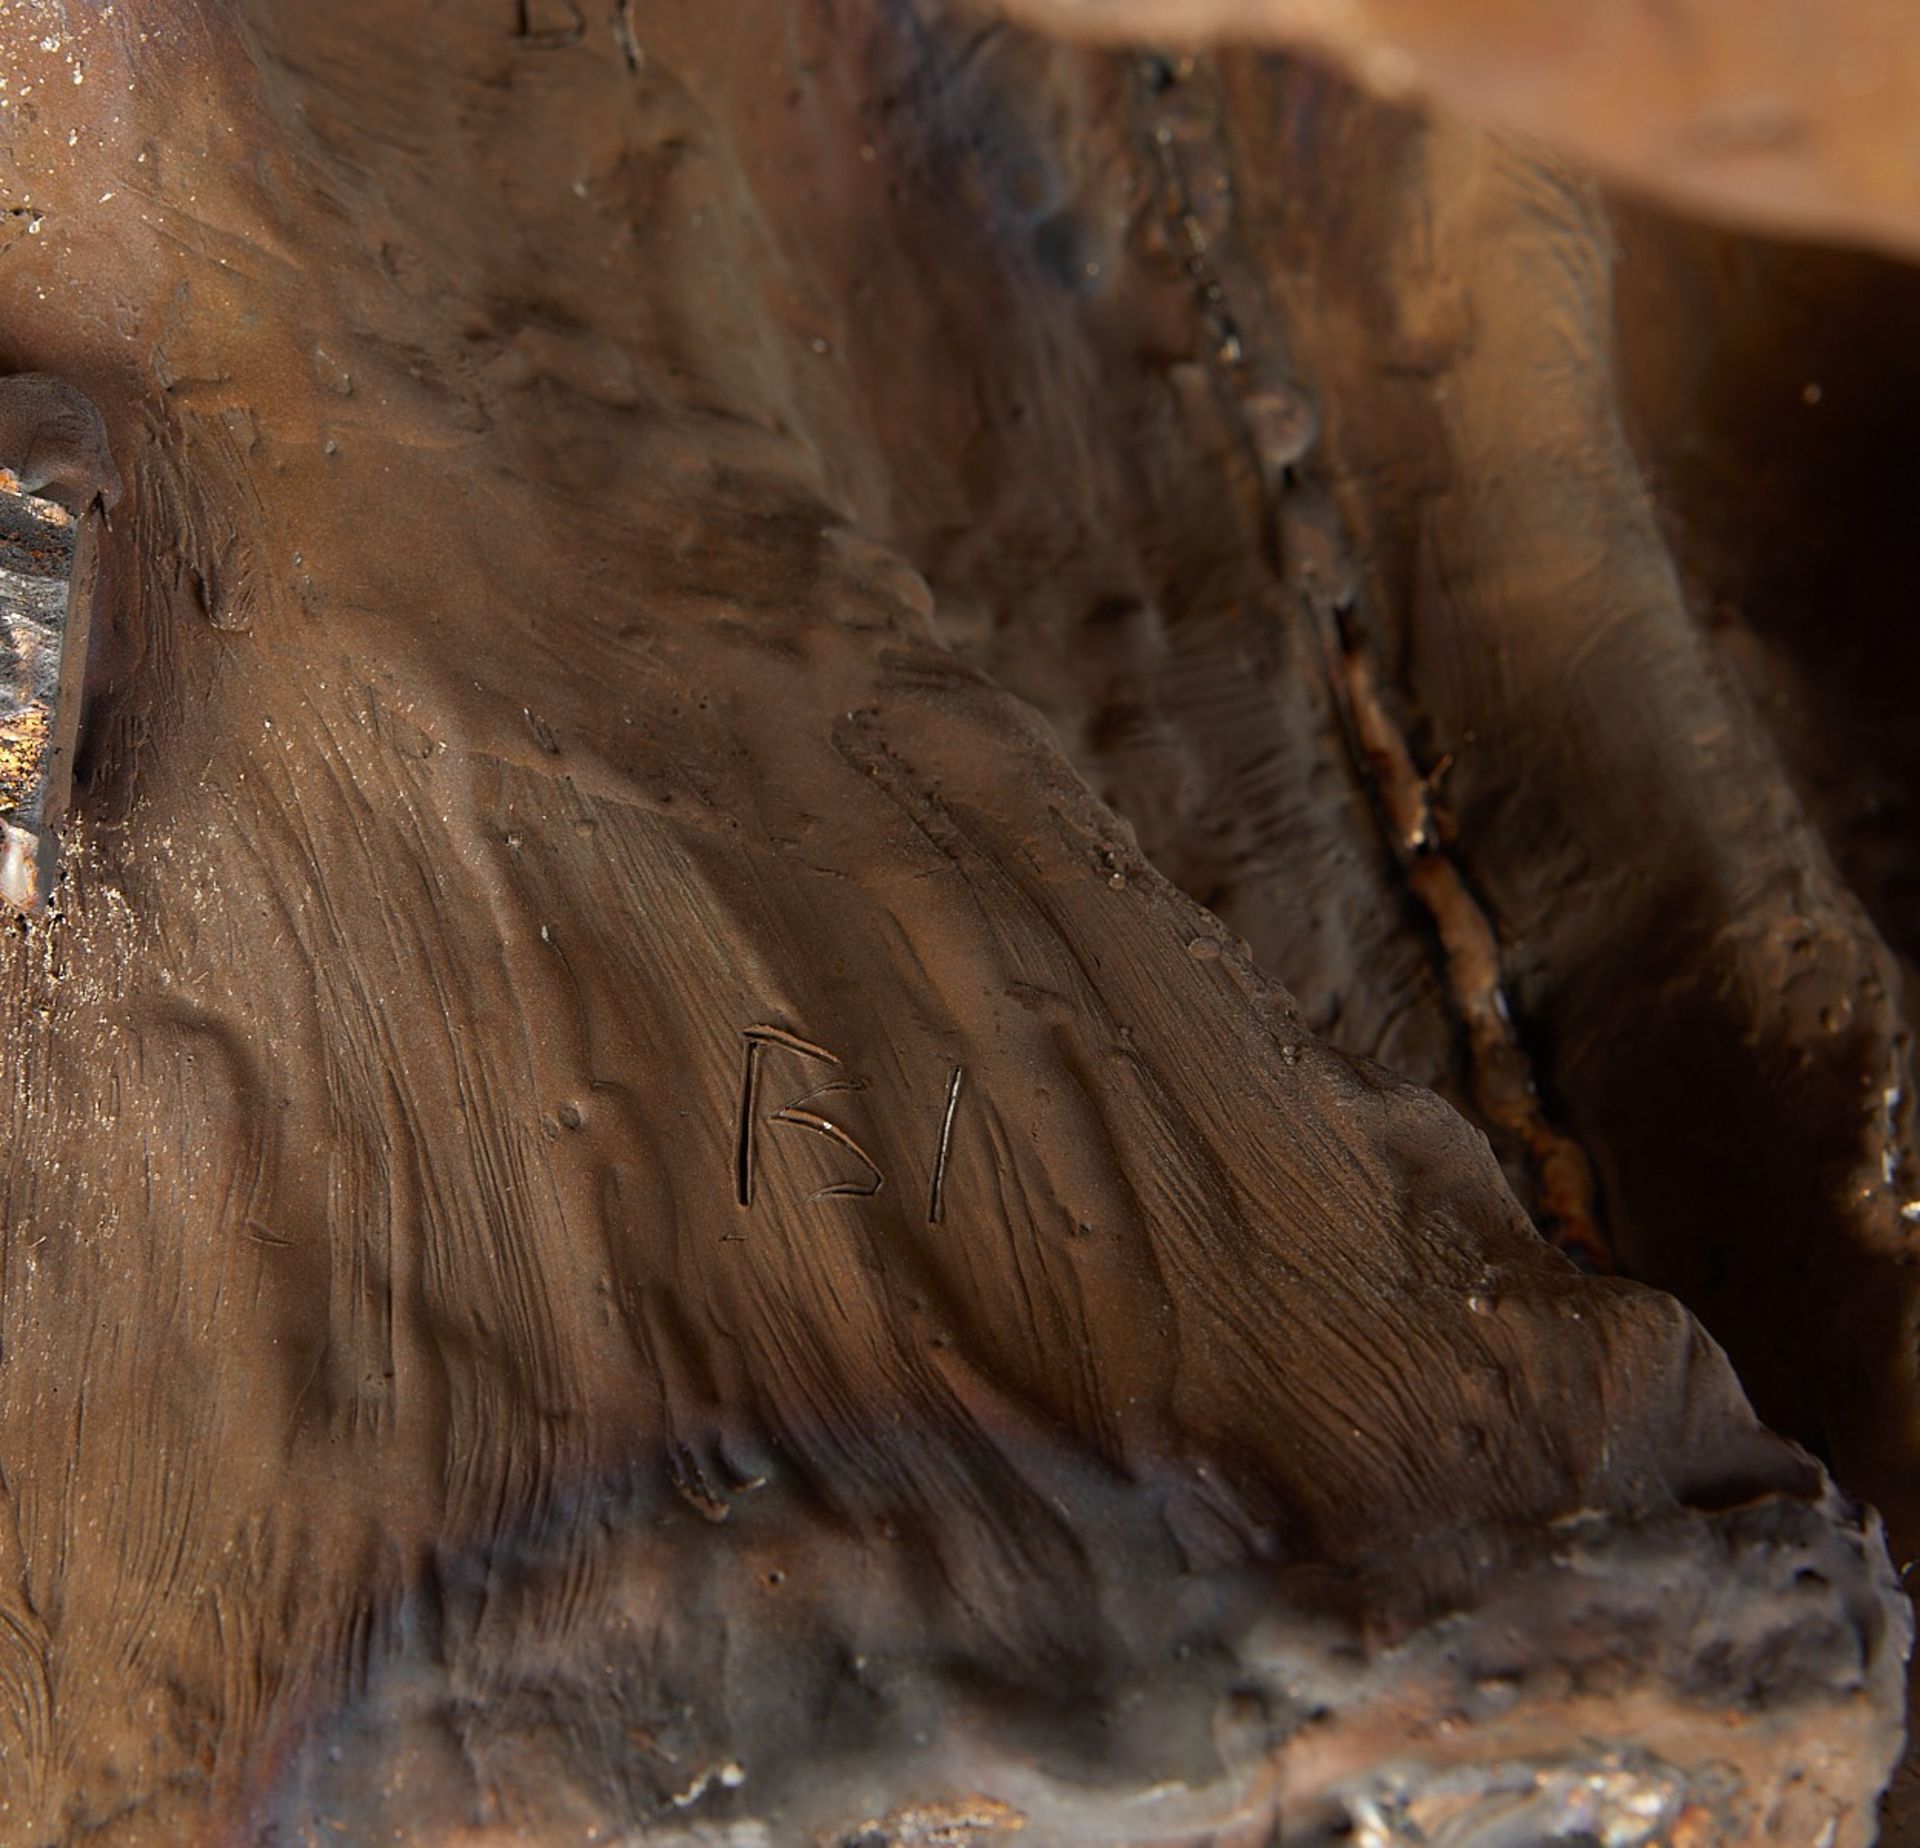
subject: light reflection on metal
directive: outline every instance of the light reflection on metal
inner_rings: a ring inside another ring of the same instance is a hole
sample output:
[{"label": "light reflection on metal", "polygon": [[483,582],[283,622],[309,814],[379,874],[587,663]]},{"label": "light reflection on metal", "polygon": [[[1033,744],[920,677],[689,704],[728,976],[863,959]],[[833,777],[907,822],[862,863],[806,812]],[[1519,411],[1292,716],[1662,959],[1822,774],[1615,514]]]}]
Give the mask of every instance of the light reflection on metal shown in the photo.
[{"label": "light reflection on metal", "polygon": [[58,830],[69,801],[89,638],[97,512],[78,517],[53,501],[26,492],[14,472],[0,468],[0,901],[29,917],[45,913],[58,868]]}]

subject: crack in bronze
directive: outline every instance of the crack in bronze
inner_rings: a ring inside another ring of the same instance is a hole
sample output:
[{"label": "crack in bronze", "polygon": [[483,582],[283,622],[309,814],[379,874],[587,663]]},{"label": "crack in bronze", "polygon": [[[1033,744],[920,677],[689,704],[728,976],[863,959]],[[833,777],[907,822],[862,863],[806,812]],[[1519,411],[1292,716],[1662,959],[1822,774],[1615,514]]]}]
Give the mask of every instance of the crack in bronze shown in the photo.
[{"label": "crack in bronze", "polygon": [[[1444,843],[1453,837],[1450,820],[1436,811],[1432,790],[1452,759],[1423,774],[1381,694],[1369,653],[1347,622],[1353,599],[1335,603],[1308,586],[1303,595],[1321,630],[1327,680],[1355,768],[1373,794],[1373,808],[1405,885],[1434,926],[1442,957],[1445,1000],[1466,1038],[1472,1095],[1482,1115],[1523,1149],[1535,1184],[1536,1219],[1549,1242],[1590,1270],[1610,1274],[1617,1268],[1612,1246],[1598,1223],[1592,1163],[1581,1145],[1549,1121],[1508,1000],[1497,929]],[[1194,286],[1197,313],[1210,338],[1212,370],[1268,493],[1275,570],[1285,571],[1278,505],[1289,478],[1266,468],[1253,400],[1255,377],[1244,321],[1235,313],[1180,157],[1178,131],[1159,104],[1190,76],[1195,60],[1148,56],[1136,67],[1159,183],[1154,194],[1169,238]]]},{"label": "crack in bronze", "polygon": [[1433,790],[1447,760],[1432,774],[1420,773],[1403,732],[1385,706],[1367,651],[1317,598],[1308,599],[1322,619],[1329,675],[1356,767],[1372,786],[1376,809],[1406,885],[1427,914],[1440,942],[1449,1001],[1467,1036],[1473,1097],[1485,1117],[1524,1148],[1535,1183],[1538,1216],[1548,1241],[1590,1270],[1610,1274],[1617,1268],[1614,1252],[1596,1217],[1592,1163],[1579,1143],[1552,1125],[1542,1105],[1529,1056],[1520,1040],[1504,983],[1498,932],[1443,843],[1452,829],[1434,809]]}]

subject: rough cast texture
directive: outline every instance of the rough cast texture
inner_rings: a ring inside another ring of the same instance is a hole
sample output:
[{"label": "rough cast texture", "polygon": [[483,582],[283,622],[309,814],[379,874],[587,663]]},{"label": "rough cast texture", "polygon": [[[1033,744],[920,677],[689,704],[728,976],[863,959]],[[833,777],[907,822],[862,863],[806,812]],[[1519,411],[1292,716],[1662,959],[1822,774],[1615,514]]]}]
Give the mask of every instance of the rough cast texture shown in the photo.
[{"label": "rough cast texture", "polygon": [[[1397,722],[1360,670],[1406,646],[1393,506],[1431,508],[1423,555],[1478,578],[1451,615],[1522,657],[1542,521],[1585,546],[1598,508],[1641,590],[1612,703],[1699,669],[1610,409],[1597,210],[1581,187],[1465,138],[1419,158],[1335,87],[1260,65],[1214,75],[1050,46],[945,9],[255,4],[64,17],[14,0],[0,324],[15,362],[81,383],[106,409],[128,490],[103,548],[96,688],[60,915],[13,940],[3,980],[12,1115],[0,1300],[0,1801],[10,1839],[787,1842],[1515,1843],[1583,1829],[1618,1843],[1863,1842],[1893,1753],[1906,1620],[1875,1527],[1750,1412],[1719,1349],[1670,1297],[1578,1273],[1539,1240],[1480,1133],[1428,1091],[1329,1045],[1385,1055],[1486,1115],[1521,1191],[1546,1197],[1552,1145],[1506,1129],[1518,1041],[1454,1039],[1472,955],[1439,956],[1410,874],[1434,848],[1383,828],[1396,760],[1351,733]],[[1522,206],[1552,230],[1500,337],[1559,341],[1564,386],[1521,407],[1535,449],[1498,447],[1506,400],[1442,335],[1395,332],[1390,378],[1420,377],[1463,500],[1392,473],[1357,501],[1339,407],[1374,331],[1339,349],[1340,290],[1401,259],[1420,187],[1438,234]],[[1507,894],[1538,826],[1469,768],[1457,829],[1555,986],[1607,979],[1569,876]],[[1816,874],[1783,782],[1731,715],[1726,776],[1673,745],[1686,839],[1735,780]],[[1256,175],[1329,171],[1367,124],[1392,172],[1311,222],[1262,224]],[[1474,634],[1431,663],[1435,723],[1517,726],[1529,681],[1473,682]],[[1249,157],[1219,141],[1238,81],[1281,87]],[[1609,853],[1625,829],[1598,797],[1568,828]],[[1845,950],[1882,981],[1870,937],[1838,900]],[[1567,502],[1497,498],[1551,464]]]}]

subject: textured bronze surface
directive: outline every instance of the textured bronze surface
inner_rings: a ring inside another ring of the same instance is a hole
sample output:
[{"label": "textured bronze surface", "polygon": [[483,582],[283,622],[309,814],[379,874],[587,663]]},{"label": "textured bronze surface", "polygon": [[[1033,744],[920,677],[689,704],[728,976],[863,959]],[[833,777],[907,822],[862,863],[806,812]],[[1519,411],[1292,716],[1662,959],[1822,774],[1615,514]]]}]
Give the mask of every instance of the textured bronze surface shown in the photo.
[{"label": "textured bronze surface", "polygon": [[[1758,713],[1730,690],[1620,422],[1604,197],[1539,153],[1393,112],[1305,63],[1085,50],[947,0],[436,4],[421,0],[0,0],[0,191],[27,210],[0,262],[4,356],[99,403],[128,481],[102,549],[101,627],[64,875],[47,924],[0,933],[0,1845],[626,1844],[657,1848],[1530,1848],[1557,1835],[1622,1848],[1863,1848],[1897,1743],[1908,1612],[1864,1485],[1895,1506],[1915,1444],[1899,972],[1833,866]],[[1623,1276],[1584,1275],[1539,1236],[1590,1205],[1576,1145]],[[67,690],[21,737],[32,767],[79,709]],[[18,396],[29,476],[49,425]],[[1748,1403],[1722,1334],[1789,1436]]]}]

